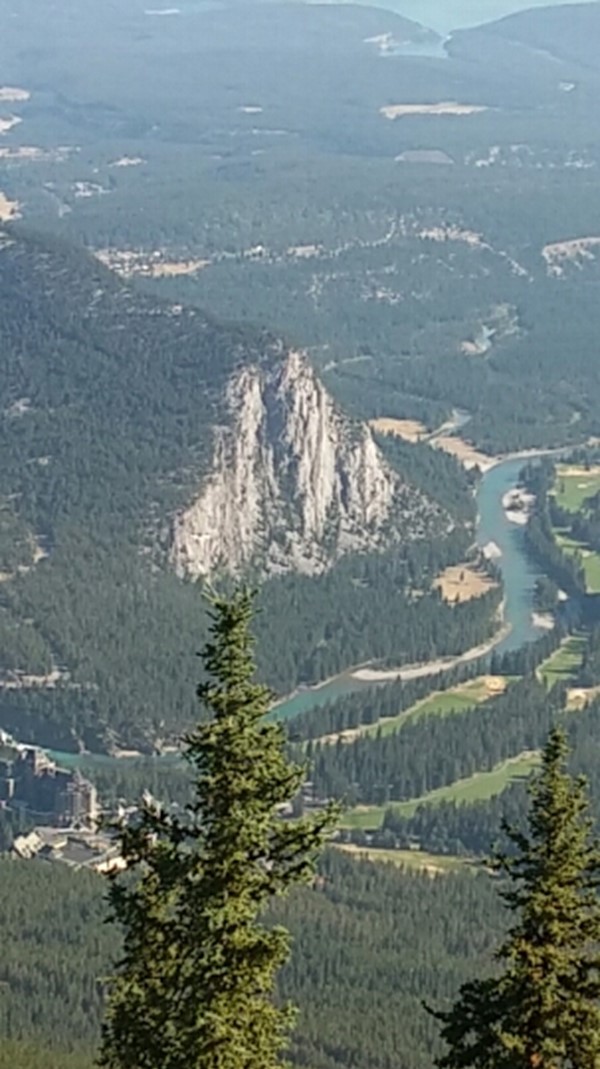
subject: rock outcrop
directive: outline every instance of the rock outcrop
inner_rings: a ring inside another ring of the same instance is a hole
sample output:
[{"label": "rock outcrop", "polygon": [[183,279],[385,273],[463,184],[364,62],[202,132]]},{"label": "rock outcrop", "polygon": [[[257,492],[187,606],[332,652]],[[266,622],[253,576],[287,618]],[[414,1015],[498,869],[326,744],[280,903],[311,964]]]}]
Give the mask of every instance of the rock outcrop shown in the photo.
[{"label": "rock outcrop", "polygon": [[227,424],[216,428],[212,470],[200,486],[197,497],[173,521],[170,560],[178,575],[198,577],[220,572],[236,573],[253,568],[263,575],[293,571],[314,575],[324,571],[345,553],[380,550],[395,542],[424,537],[448,521],[444,514],[418,490],[406,484],[381,456],[369,429],[340,412],[303,353],[291,351],[272,367],[248,366],[236,372],[228,383],[226,395]]}]

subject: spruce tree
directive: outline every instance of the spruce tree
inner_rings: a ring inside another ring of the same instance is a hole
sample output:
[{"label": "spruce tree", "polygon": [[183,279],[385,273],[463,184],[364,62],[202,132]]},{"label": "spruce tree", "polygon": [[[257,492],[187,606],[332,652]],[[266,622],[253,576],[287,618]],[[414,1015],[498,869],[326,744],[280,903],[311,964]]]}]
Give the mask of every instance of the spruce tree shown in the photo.
[{"label": "spruce tree", "polygon": [[526,833],[504,826],[512,848],[495,857],[497,868],[506,881],[501,895],[514,919],[506,938],[496,955],[499,968],[495,977],[464,984],[453,1009],[434,1014],[442,1023],[442,1034],[449,1051],[435,1063],[441,1069],[597,1069],[600,1065],[600,912],[598,889],[600,882],[600,852],[593,836],[584,779],[570,777],[566,770],[568,748],[564,731],[554,728],[544,750],[541,770],[530,787],[531,800]]},{"label": "spruce tree", "polygon": [[311,878],[317,854],[336,817],[332,808],[300,820],[284,819],[281,810],[297,796],[307,770],[287,760],[283,727],[265,718],[272,698],[268,689],[254,682],[254,664],[250,629],[253,615],[252,597],[242,590],[229,599],[213,598],[211,637],[202,655],[208,678],[197,691],[212,717],[185,737],[186,755],[193,769],[193,800],[186,812],[168,812],[149,801],[141,809],[139,821],[118,831],[127,873],[110,877],[109,896],[113,916],[124,928],[124,953],[110,987],[100,1058],[106,1069],[273,1069],[280,1066],[294,1016],[292,1007],[279,1005],[273,993],[277,972],[289,956],[288,932],[265,924],[263,914],[270,899]]}]

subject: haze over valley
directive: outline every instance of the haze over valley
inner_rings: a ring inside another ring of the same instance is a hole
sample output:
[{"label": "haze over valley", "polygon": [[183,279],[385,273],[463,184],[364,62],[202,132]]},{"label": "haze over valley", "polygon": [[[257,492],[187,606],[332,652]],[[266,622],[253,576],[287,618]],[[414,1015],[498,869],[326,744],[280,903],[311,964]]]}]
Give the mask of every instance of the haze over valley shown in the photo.
[{"label": "haze over valley", "polygon": [[0,928],[0,1069],[91,1069],[103,1011],[102,976],[119,938],[104,925],[99,876],[114,856],[114,841],[97,835],[95,809],[136,819],[142,794],[178,812],[192,797],[181,739],[203,714],[195,690],[209,624],[205,593],[246,583],[257,590],[255,629],[258,675],[273,695],[268,716],[285,724],[287,752],[311,768],[287,816],[342,801],[340,824],[314,884],[270,912],[295,934],[294,955],[278,989],[301,1005],[291,1062],[306,1069],[391,1069],[430,1069],[443,1044],[422,1000],[448,1002],[474,971],[486,971],[504,924],[483,860],[504,816],[522,822],[527,786],[553,724],[568,726],[573,769],[589,776],[593,818],[600,816],[600,617],[600,216],[600,5],[392,0],[387,5],[121,0],[0,0],[0,877],[7,891]]},{"label": "haze over valley", "polygon": [[[564,6],[564,0],[554,0],[550,4],[543,0],[389,0],[385,3],[372,5],[386,8],[431,28],[442,34],[448,33],[453,30],[480,25],[518,12],[540,7]],[[583,2],[593,2],[593,0],[583,0]]]}]

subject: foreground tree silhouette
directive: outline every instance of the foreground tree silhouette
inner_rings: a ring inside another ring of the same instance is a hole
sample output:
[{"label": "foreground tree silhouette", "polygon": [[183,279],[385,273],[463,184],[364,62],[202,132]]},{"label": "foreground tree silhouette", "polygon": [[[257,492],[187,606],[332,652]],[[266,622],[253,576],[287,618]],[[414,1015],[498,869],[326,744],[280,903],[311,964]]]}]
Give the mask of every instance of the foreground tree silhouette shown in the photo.
[{"label": "foreground tree silhouette", "polygon": [[268,689],[253,682],[254,666],[250,628],[253,612],[251,596],[242,590],[230,600],[213,599],[211,638],[202,656],[209,680],[198,687],[198,695],[212,713],[210,722],[198,726],[186,739],[186,755],[194,770],[194,799],[186,814],[169,814],[150,803],[144,806],[138,823],[119,832],[128,874],[110,876],[109,898],[113,916],[124,928],[124,955],[110,989],[99,1064],[114,1069],[269,1069],[280,1065],[293,1019],[292,1008],[277,1006],[273,993],[276,974],[289,955],[288,932],[263,926],[261,914],[271,898],[310,878],[318,851],[333,824],[335,814],[331,809],[306,819],[287,821],[281,818],[280,807],[295,798],[306,770],[286,760],[283,728],[265,720],[271,697]]},{"label": "foreground tree silhouette", "polygon": [[592,833],[584,780],[571,778],[566,771],[568,748],[564,732],[554,729],[543,754],[542,768],[530,789],[531,800],[527,835],[504,826],[515,850],[496,858],[497,867],[511,882],[500,894],[516,918],[496,956],[503,969],[498,977],[463,985],[456,1003],[449,1012],[433,1013],[442,1023],[442,1034],[449,1052],[435,1063],[442,1069],[596,1069],[600,1064],[600,910],[597,891],[600,883],[600,854]]}]

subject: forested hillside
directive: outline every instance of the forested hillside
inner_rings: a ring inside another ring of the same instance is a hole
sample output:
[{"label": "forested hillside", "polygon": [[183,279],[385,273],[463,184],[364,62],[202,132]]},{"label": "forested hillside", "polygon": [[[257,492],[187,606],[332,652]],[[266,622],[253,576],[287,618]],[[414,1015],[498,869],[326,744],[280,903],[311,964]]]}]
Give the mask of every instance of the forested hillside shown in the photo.
[{"label": "forested hillside", "polygon": [[[7,727],[63,749],[108,747],[116,739],[143,750],[189,720],[193,654],[179,636],[203,633],[197,590],[164,568],[170,516],[189,498],[209,460],[227,371],[257,359],[263,368],[279,358],[279,331],[305,349],[336,400],[354,417],[421,421],[411,434],[425,436],[461,409],[462,434],[490,451],[581,441],[598,432],[596,173],[600,160],[596,134],[596,68],[581,43],[594,34],[595,5],[561,9],[454,35],[446,52],[435,36],[389,12],[366,8],[273,5],[266,11],[185,3],[166,18],[143,6],[60,2],[52,13],[53,49],[46,47],[47,15],[12,19],[7,3],[0,52],[8,92],[2,108],[2,189],[17,245],[4,248],[3,339],[10,352],[1,386],[7,395],[0,532],[0,571],[17,578],[2,584],[1,668],[56,682],[53,692],[2,691],[0,710]],[[493,632],[495,604],[450,607],[430,592],[433,579],[449,564],[462,563],[472,538],[472,486],[455,463],[427,446],[377,439],[401,479],[420,488],[455,525],[451,537],[401,547],[395,554],[349,556],[323,577],[291,575],[264,585],[258,630],[260,673],[281,695],[372,659],[398,664],[461,651]],[[84,245],[136,288],[126,287],[61,241]],[[56,233],[59,243],[34,256],[23,250],[43,247],[26,233],[35,227]],[[264,324],[269,328],[219,328],[199,307],[229,321]],[[432,114],[429,107],[456,101],[459,114]]]},{"label": "forested hillside", "polygon": [[[4,685],[0,690],[0,722],[17,736],[63,749],[106,748],[116,739],[144,749],[190,722],[195,649],[202,638],[204,610],[198,585],[177,578],[169,560],[173,516],[195,493],[211,463],[216,425],[227,422],[223,391],[232,370],[244,366],[275,367],[285,351],[284,343],[265,332],[219,325],[198,310],[166,302],[127,286],[92,258],[53,239],[34,237],[16,228],[3,237],[0,252],[0,332],[5,357],[0,374],[0,389],[4,402],[0,430],[2,517],[0,528],[0,663]],[[499,593],[458,608],[444,603],[430,585],[440,570],[462,560],[469,547],[473,507],[458,467],[444,458],[423,458],[413,455],[390,455],[387,479],[397,479],[403,510],[387,522],[397,527],[393,552],[349,554],[325,575],[272,578],[263,586],[258,631],[261,673],[281,693],[373,658],[399,664],[462,651],[493,634]],[[340,423],[349,438],[368,432]],[[423,525],[423,501],[433,520]],[[456,508],[452,507],[451,485],[458,487]],[[426,496],[417,490],[421,477]]]},{"label": "forested hillside", "polygon": [[[454,997],[460,983],[478,967],[486,967],[487,952],[502,926],[493,888],[486,878],[470,873],[439,877],[398,872],[393,866],[375,866],[331,852],[324,859],[318,884],[276,906],[271,919],[289,926],[294,937],[294,956],[282,979],[281,991],[299,1003],[302,1013],[294,1042],[294,1061],[317,1069],[342,1069],[352,1060],[378,1069],[389,1069],[401,1047],[408,1066],[426,1069],[437,1031],[420,1004],[425,995],[437,1000]],[[3,1039],[0,1065],[6,1069],[10,1042],[41,1047],[50,1052],[75,1051],[87,1069],[98,1034],[101,1009],[101,979],[116,948],[115,932],[103,924],[102,885],[99,878],[37,863],[24,863],[0,860],[3,895],[0,1024]],[[36,916],[35,924],[24,924],[24,902],[27,916]],[[426,926],[418,921],[426,907],[429,920]],[[29,1068],[24,1054],[23,1064],[9,1063],[19,1069]],[[363,1027],[368,1014],[370,1028]]]},{"label": "forested hillside", "polygon": [[[522,825],[528,778],[554,723],[567,726],[574,770],[589,776],[594,819],[600,821],[600,639],[597,592],[589,578],[600,554],[600,489],[579,485],[600,433],[598,123],[600,4],[528,12],[442,39],[413,21],[368,5],[185,1],[163,8],[138,0],[0,0],[0,729],[59,752],[56,760],[92,778],[108,811],[145,793],[176,806],[190,803],[189,769],[176,750],[197,713],[198,650],[206,639],[204,539],[213,538],[220,567],[223,535],[244,524],[278,552],[234,557],[258,591],[255,629],[258,678],[305,710],[287,720],[288,753],[307,763],[307,779],[293,812],[339,798],[345,811],[312,885],[273,905],[268,918],[290,929],[295,943],[278,990],[301,1010],[290,1059],[306,1069],[429,1069],[442,1047],[422,1000],[447,1008],[464,981],[493,969],[491,954],[506,920],[484,860],[504,817]],[[0,805],[0,1069],[93,1069],[107,972],[119,946],[119,930],[106,924],[101,880],[90,872],[3,856],[37,818]],[[552,462],[527,467],[522,480],[535,497],[511,522],[498,492],[494,522],[514,525],[499,550],[481,522],[480,470],[504,452],[582,446],[565,489]],[[318,552],[305,554],[314,510],[297,488],[335,487],[321,502]],[[515,545],[524,591],[516,613],[501,579]],[[299,400],[281,367],[298,352],[309,388]],[[210,493],[218,479],[231,523],[225,532]],[[195,506],[198,514],[174,553],[174,528]],[[217,568],[210,579],[226,591],[232,579]],[[516,632],[540,638],[517,650]],[[465,571],[475,588],[461,601]]]},{"label": "forested hillside", "polygon": [[[600,160],[596,116],[599,71],[591,44],[597,32],[597,5],[570,5],[518,16],[454,35],[446,46],[391,12],[365,7],[270,5],[269,9],[182,3],[170,17],[157,18],[142,5],[59,4],[52,16],[53,50],[44,46],[45,21],[10,18],[10,0],[4,0],[6,14],[0,52],[5,77],[30,96],[5,108],[16,121],[2,138],[2,189],[25,220],[85,244],[106,262],[164,296],[208,307],[221,317],[265,324],[308,348],[336,397],[357,416],[414,417],[433,429],[456,405],[472,412],[468,435],[491,451],[579,441],[596,432],[600,388],[594,348],[598,331],[596,185]],[[466,113],[435,115],[426,108],[444,102],[467,108]],[[104,48],[111,63],[96,60]],[[563,376],[565,353],[571,374]]]}]

